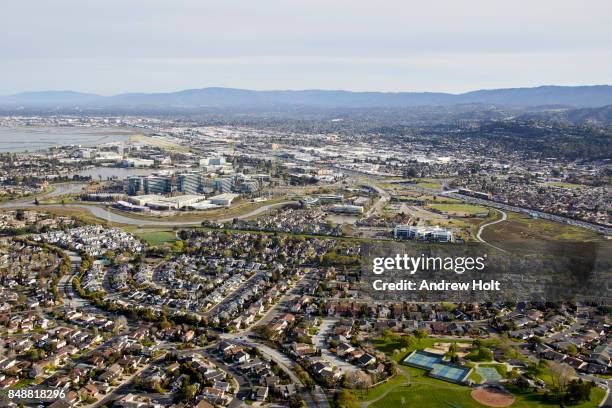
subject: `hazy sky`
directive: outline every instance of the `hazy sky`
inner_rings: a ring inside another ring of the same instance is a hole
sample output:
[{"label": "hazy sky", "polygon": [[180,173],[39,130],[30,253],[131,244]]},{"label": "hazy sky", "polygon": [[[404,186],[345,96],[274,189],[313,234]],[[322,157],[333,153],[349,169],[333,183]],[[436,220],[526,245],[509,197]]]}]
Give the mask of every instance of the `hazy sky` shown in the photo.
[{"label": "hazy sky", "polygon": [[151,92],[217,86],[257,89],[325,89],[462,92],[473,89],[541,85],[612,84],[612,0],[397,0],[243,0],[0,0],[0,95],[32,90],[67,89],[104,94],[138,91]]}]

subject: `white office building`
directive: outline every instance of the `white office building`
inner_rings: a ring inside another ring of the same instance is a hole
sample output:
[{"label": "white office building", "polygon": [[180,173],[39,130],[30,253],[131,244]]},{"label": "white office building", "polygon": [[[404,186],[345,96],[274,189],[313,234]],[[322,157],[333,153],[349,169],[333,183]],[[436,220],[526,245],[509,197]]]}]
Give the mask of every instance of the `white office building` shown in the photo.
[{"label": "white office building", "polygon": [[394,229],[394,237],[397,239],[406,239],[424,241],[441,242],[443,243],[452,242],[453,238],[453,234],[452,231],[436,226],[432,227],[426,226],[397,225]]}]

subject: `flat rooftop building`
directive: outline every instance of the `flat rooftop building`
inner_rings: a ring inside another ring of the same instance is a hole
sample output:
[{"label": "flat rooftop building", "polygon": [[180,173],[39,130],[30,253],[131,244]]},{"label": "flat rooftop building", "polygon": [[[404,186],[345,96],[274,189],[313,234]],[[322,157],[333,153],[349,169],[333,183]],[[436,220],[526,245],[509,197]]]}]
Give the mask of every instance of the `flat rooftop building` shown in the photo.
[{"label": "flat rooftop building", "polygon": [[424,241],[441,242],[452,242],[453,238],[453,234],[452,231],[441,228],[438,226],[433,227],[425,226],[398,225],[394,229],[394,237],[397,239],[411,239]]},{"label": "flat rooftop building", "polygon": [[199,195],[192,194],[188,195],[183,195],[171,197],[166,197],[159,195],[153,195],[133,196],[128,198],[128,201],[133,204],[140,206],[148,206],[148,207],[162,210],[177,209],[183,208],[202,201],[207,198],[203,195]]},{"label": "flat rooftop building", "polygon": [[323,194],[319,196],[319,200],[323,203],[338,202],[342,202],[344,198],[343,195],[327,194]]},{"label": "flat rooftop building", "polygon": [[239,196],[238,194],[228,193],[225,193],[210,197],[210,203],[213,204],[221,206],[230,206],[233,200]]},{"label": "flat rooftop building", "polygon": [[349,205],[345,205],[335,204],[337,205],[333,205],[330,209],[331,212],[349,214],[359,214],[363,213],[363,209],[364,210],[362,206]]}]

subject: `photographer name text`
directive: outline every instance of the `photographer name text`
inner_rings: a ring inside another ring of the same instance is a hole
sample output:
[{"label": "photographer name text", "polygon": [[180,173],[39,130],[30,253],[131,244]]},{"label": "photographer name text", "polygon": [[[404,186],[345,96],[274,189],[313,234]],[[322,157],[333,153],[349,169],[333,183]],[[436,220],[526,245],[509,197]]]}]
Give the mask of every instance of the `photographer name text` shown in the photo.
[{"label": "photographer name text", "polygon": [[500,282],[496,280],[474,280],[471,282],[456,282],[443,280],[439,281],[427,281],[429,280],[413,281],[404,279],[392,282],[387,282],[381,279],[377,279],[372,282],[373,289],[377,291],[501,291]]}]

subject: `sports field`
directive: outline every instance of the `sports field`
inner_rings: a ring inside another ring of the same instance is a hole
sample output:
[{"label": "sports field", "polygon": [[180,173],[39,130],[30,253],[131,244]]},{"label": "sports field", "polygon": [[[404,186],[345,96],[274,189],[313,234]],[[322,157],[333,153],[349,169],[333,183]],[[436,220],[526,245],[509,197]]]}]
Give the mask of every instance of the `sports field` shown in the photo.
[{"label": "sports field", "polygon": [[503,378],[495,368],[493,367],[478,366],[475,370],[484,380],[491,382],[495,382],[499,381]]},{"label": "sports field", "polygon": [[433,368],[435,364],[442,362],[442,356],[417,350],[406,358],[404,361],[406,364],[429,370]]},{"label": "sports field", "polygon": [[503,389],[495,387],[489,387],[485,386],[473,390],[471,393],[472,398],[473,398],[480,403],[489,407],[493,407],[498,408],[507,407],[513,404],[515,400],[514,396],[510,393]]},{"label": "sports field", "polygon": [[448,363],[443,360],[443,356],[420,350],[416,350],[404,359],[404,363],[410,366],[421,368],[427,370],[429,375],[435,378],[456,383],[464,381],[470,374],[471,368]]},{"label": "sports field", "polygon": [[453,382],[460,382],[464,380],[469,374],[471,370],[469,367],[462,367],[454,365],[443,363],[435,363],[429,373],[433,377],[442,379],[447,380]]}]

